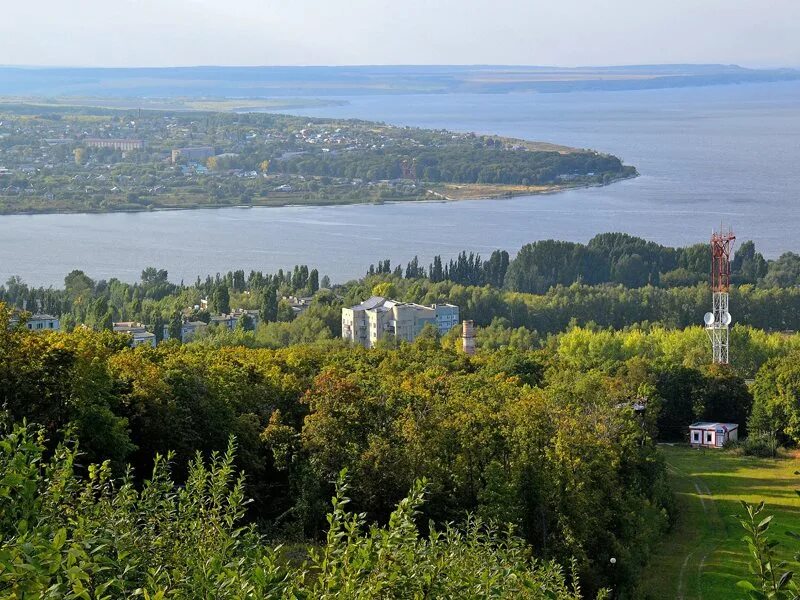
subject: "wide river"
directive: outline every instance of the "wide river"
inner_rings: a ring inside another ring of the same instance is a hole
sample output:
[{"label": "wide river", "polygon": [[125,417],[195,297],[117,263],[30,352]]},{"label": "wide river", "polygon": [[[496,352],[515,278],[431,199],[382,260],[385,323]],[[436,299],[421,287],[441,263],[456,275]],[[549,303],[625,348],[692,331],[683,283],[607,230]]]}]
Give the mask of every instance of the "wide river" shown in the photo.
[{"label": "wide river", "polygon": [[680,245],[707,240],[712,228],[724,222],[733,226],[740,240],[752,238],[768,258],[800,247],[800,82],[665,90],[553,94],[376,96],[345,98],[347,105],[302,111],[313,116],[355,117],[423,127],[439,127],[549,141],[610,152],[639,168],[641,177],[606,187],[515,199],[343,206],[230,209],[144,213],[16,216],[0,216],[0,280],[19,273],[30,284],[60,286],[67,272],[79,267],[95,278],[116,277],[133,282],[147,265],[168,269],[172,281],[239,268],[272,272],[298,264],[313,265],[336,282],[363,275],[369,264],[385,257],[403,263],[417,254],[425,265],[436,253],[449,258],[464,249],[487,255],[498,247],[514,252],[526,242],[550,238],[585,241],[601,231],[624,231],[667,244]]}]

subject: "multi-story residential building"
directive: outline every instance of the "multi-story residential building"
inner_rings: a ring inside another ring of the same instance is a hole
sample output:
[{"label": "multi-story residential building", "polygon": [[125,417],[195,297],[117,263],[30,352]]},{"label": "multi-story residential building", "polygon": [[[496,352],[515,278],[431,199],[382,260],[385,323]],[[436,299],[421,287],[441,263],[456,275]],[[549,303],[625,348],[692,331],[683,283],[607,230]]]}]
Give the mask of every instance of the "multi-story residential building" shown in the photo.
[{"label": "multi-story residential building", "polygon": [[155,334],[147,331],[143,324],[135,322],[118,322],[113,324],[113,331],[130,335],[132,338],[131,346],[134,347],[146,344],[155,347],[157,343]]},{"label": "multi-story residential building", "polygon": [[411,342],[420,334],[425,325],[433,325],[442,335],[459,324],[459,307],[451,304],[435,304],[429,307],[413,303],[399,302],[374,295],[357,306],[342,309],[342,337],[370,348],[387,335],[391,335],[400,340]]},{"label": "multi-story residential building", "polygon": [[126,151],[142,149],[145,144],[143,140],[139,139],[100,138],[87,138],[81,141],[88,147],[105,148],[113,148],[113,149]]}]

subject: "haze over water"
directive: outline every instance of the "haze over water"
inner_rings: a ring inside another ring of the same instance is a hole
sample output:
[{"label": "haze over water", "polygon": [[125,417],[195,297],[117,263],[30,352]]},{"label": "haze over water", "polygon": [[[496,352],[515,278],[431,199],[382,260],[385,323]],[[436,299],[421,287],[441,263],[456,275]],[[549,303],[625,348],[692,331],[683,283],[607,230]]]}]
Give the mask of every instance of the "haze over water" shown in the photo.
[{"label": "haze over water", "polygon": [[426,266],[435,253],[449,259],[463,249],[487,255],[498,247],[514,252],[524,243],[547,238],[584,241],[604,231],[624,231],[674,246],[706,241],[712,228],[723,220],[733,226],[740,240],[751,239],[769,257],[800,249],[797,233],[800,228],[800,82],[641,91],[549,94],[374,96],[346,98],[349,104],[300,111],[311,116],[351,117],[424,127],[439,127],[547,141],[614,153],[639,169],[641,177],[606,187],[514,199],[321,207],[292,207],[78,215],[0,216],[0,280],[19,273],[30,284],[61,286],[65,274],[78,267],[93,277],[136,280],[144,267],[166,268],[174,282],[238,268],[271,271],[306,263],[337,282],[363,275],[370,263],[386,257],[404,263],[416,254]]}]

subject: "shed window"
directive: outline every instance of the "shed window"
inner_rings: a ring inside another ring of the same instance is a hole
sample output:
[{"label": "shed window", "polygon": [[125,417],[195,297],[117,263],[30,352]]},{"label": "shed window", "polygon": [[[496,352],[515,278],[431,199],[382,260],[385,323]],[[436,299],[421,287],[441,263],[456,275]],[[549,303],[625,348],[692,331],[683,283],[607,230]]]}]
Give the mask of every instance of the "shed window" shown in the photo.
[{"label": "shed window", "polygon": [[711,443],[712,441],[712,432],[706,432],[706,443]]},{"label": "shed window", "polygon": [[693,434],[693,441],[696,442],[700,442],[700,432],[698,431],[694,431]]}]

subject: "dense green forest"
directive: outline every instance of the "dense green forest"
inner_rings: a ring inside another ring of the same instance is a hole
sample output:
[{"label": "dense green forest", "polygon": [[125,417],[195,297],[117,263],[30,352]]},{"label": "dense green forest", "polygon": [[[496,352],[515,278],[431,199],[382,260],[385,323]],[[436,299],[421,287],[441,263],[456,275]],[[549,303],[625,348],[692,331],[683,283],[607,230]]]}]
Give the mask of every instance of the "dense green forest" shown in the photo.
[{"label": "dense green forest", "polygon": [[[274,168],[279,172],[300,175],[320,175],[334,177],[360,178],[370,181],[396,179],[409,176],[428,182],[442,183],[536,185],[557,183],[567,176],[572,180],[579,179],[585,182],[608,183],[615,179],[635,175],[635,168],[624,166],[617,157],[593,153],[568,153],[531,151],[526,148],[507,149],[492,138],[482,140],[477,138],[471,148],[439,148],[433,151],[424,148],[377,152],[361,157],[346,153],[322,153],[300,156],[277,162]],[[403,162],[409,163],[409,175],[404,175]]]},{"label": "dense green forest", "polygon": [[[462,318],[474,320],[479,327],[478,345],[493,348],[510,345],[526,349],[545,347],[548,338],[576,327],[620,329],[685,328],[699,324],[711,301],[706,280],[710,258],[705,244],[672,249],[623,234],[602,234],[585,245],[548,241],[526,245],[513,260],[505,251],[494,251],[488,259],[464,252],[448,262],[437,256],[427,268],[415,257],[404,266],[392,266],[389,260],[376,261],[362,279],[334,285],[316,269],[303,265],[271,274],[238,270],[184,284],[170,283],[167,271],[148,267],[136,284],[115,279],[95,281],[79,270],[67,275],[63,289],[29,287],[17,276],[0,285],[0,300],[18,309],[25,307],[59,316],[66,331],[80,324],[97,329],[109,329],[114,321],[141,321],[161,340],[164,327],[177,328],[183,319],[209,322],[212,313],[225,313],[236,307],[260,311],[261,322],[255,330],[228,331],[210,327],[202,340],[208,344],[277,348],[341,336],[341,307],[353,305],[374,294],[427,304],[449,302],[459,305]],[[733,329],[733,366],[750,377],[770,355],[756,356],[748,350],[748,339],[760,330],[775,332],[774,340],[784,339],[778,332],[800,331],[800,257],[790,252],[767,262],[749,241],[741,245],[733,259],[731,302],[735,325]],[[646,255],[649,275],[640,277],[641,287],[630,286],[626,278],[613,278],[623,270],[618,265],[639,262]],[[705,359],[702,332],[698,329],[693,341],[697,350],[686,355],[696,361]],[[549,261],[556,261],[570,276],[544,277]],[[289,304],[292,296],[311,297],[304,310],[297,315]],[[594,257],[591,269],[584,264],[586,255]],[[208,310],[198,308],[202,299],[208,299]],[[672,285],[680,277],[685,285]],[[559,253],[538,250],[557,248]],[[539,281],[534,287],[524,282]]]},{"label": "dense green forest", "polygon": [[[605,587],[631,592],[652,545],[671,523],[671,499],[655,440],[683,440],[687,423],[701,418],[737,422],[755,440],[778,433],[783,444],[797,440],[796,392],[791,383],[800,378],[795,339],[752,331],[747,344],[760,366],[751,391],[734,369],[706,367],[702,330],[596,331],[579,328],[551,339],[538,350],[484,347],[474,358],[462,354],[457,340],[426,335],[413,344],[368,351],[328,340],[276,350],[171,342],[132,349],[120,335],[80,328],[71,333],[38,333],[10,325],[5,311],[0,324],[0,398],[10,420],[40,424],[47,455],[58,441],[78,440],[82,454],[78,465],[109,460],[106,472],[90,471],[108,483],[85,481],[85,466],[76,466],[76,486],[108,491],[109,499],[96,499],[99,520],[116,493],[128,504],[114,510],[155,511],[160,504],[150,493],[141,501],[114,482],[132,464],[131,484],[136,489],[152,471],[156,455],[170,456],[170,475],[178,485],[197,478],[184,500],[188,510],[204,491],[224,488],[191,462],[198,451],[207,459],[215,451],[224,452],[232,435],[236,440],[236,458],[226,460],[248,475],[234,495],[254,501],[233,511],[271,540],[305,545],[325,538],[331,523],[326,517],[338,472],[347,468],[349,509],[366,521],[393,526],[392,512],[418,480],[425,479],[424,503],[415,505],[415,522],[427,536],[429,520],[439,530],[451,521],[466,536],[465,513],[485,522],[513,523],[512,549],[523,543],[538,557],[567,567],[572,560],[587,594]],[[78,524],[61,515],[44,530],[50,534]],[[161,464],[154,494],[173,494]],[[75,490],[59,502],[96,502]],[[40,510],[32,490],[40,490],[43,482],[26,488],[34,510]],[[15,545],[14,528],[6,524],[5,545]],[[427,554],[434,538],[415,541]],[[192,520],[191,513],[152,517]],[[270,568],[286,567],[279,552]],[[186,553],[180,538],[171,552]],[[632,407],[644,401],[646,410],[640,415]],[[14,476],[6,487],[23,486]],[[31,466],[18,456],[12,464]],[[225,466],[228,484],[233,476]]]},{"label": "dense green forest", "polygon": [[[649,285],[666,288],[691,286],[707,281],[711,269],[708,243],[676,248],[665,246],[623,233],[598,234],[586,244],[543,239],[523,246],[512,261],[506,251],[495,250],[486,261],[474,253],[463,252],[446,263],[437,255],[427,269],[416,258],[408,263],[405,270],[399,265],[392,269],[390,262],[383,260],[370,267],[368,274],[392,274],[409,278],[428,277],[434,282],[447,280],[466,285],[489,285],[519,292],[541,294],[556,286],[577,283],[592,285],[611,283],[633,288]],[[763,287],[791,287],[800,285],[800,256],[789,251],[774,261],[767,261],[756,249],[753,241],[745,241],[736,251],[732,261],[732,283],[737,284],[757,284]]]},{"label": "dense green forest", "polygon": [[[238,441],[237,465],[247,473],[246,496],[254,499],[248,515],[275,538],[297,540],[324,538],[332,482],[342,468],[348,468],[352,509],[379,523],[388,523],[394,506],[421,477],[429,481],[420,523],[461,523],[467,511],[484,519],[513,523],[537,556],[566,565],[574,557],[585,590],[632,585],[654,537],[669,524],[669,495],[664,482],[664,468],[655,451],[656,412],[642,424],[629,404],[649,387],[649,375],[640,368],[638,378],[594,370],[570,373],[556,367],[559,358],[538,352],[495,352],[473,360],[433,339],[421,339],[415,346],[373,352],[321,343],[274,351],[171,343],[131,350],[120,336],[78,328],[72,333],[36,334],[7,324],[0,323],[0,398],[13,419],[40,423],[51,440],[70,423],[88,462],[110,459],[113,473],[122,474],[124,463],[132,463],[135,475],[150,473],[155,455],[172,451],[172,472],[179,482],[193,475],[189,463],[197,451],[225,450],[230,434]],[[613,556],[620,562],[613,569],[608,560]]]},{"label": "dense green forest", "polygon": [[[766,262],[748,242],[736,254],[731,302],[738,324],[731,330],[731,366],[710,367],[706,332],[696,324],[709,303],[709,289],[698,280],[686,287],[671,284],[669,272],[700,273],[701,246],[671,249],[619,234],[605,234],[582,246],[543,241],[526,247],[513,259],[500,250],[486,259],[464,253],[446,263],[438,256],[426,269],[416,257],[399,269],[382,259],[360,280],[335,285],[313,268],[302,266],[272,274],[234,271],[186,284],[170,283],[167,271],[146,268],[139,282],[95,281],[79,270],[67,275],[63,289],[32,289],[17,277],[0,286],[0,507],[0,589],[18,597],[115,597],[134,593],[151,597],[195,597],[190,590],[203,589],[208,598],[291,597],[393,597],[412,580],[420,593],[460,596],[469,585],[478,597],[588,598],[609,588],[620,597],[635,598],[637,580],[656,542],[675,521],[674,505],[657,441],[684,441],[687,424],[700,419],[739,423],[743,452],[768,456],[799,441],[800,336],[785,330],[798,328],[800,297],[791,254]],[[341,308],[373,294],[426,303],[451,301],[478,324],[478,353],[464,355],[456,329],[441,338],[431,329],[410,346],[387,339],[370,351],[339,340]],[[172,340],[131,349],[128,337],[109,331],[112,320],[142,320],[155,332],[237,307],[260,310],[259,327],[209,330],[190,344]],[[614,278],[623,264],[647,250],[647,267],[659,275],[633,288]],[[61,315],[62,332],[30,332],[22,305]],[[553,281],[543,269],[559,251],[570,277]],[[297,316],[289,299],[300,294],[312,298]],[[540,281],[534,294],[519,281]],[[165,546],[158,531],[176,532]],[[597,277],[584,282],[582,267]],[[520,587],[507,587],[512,574]]]}]

